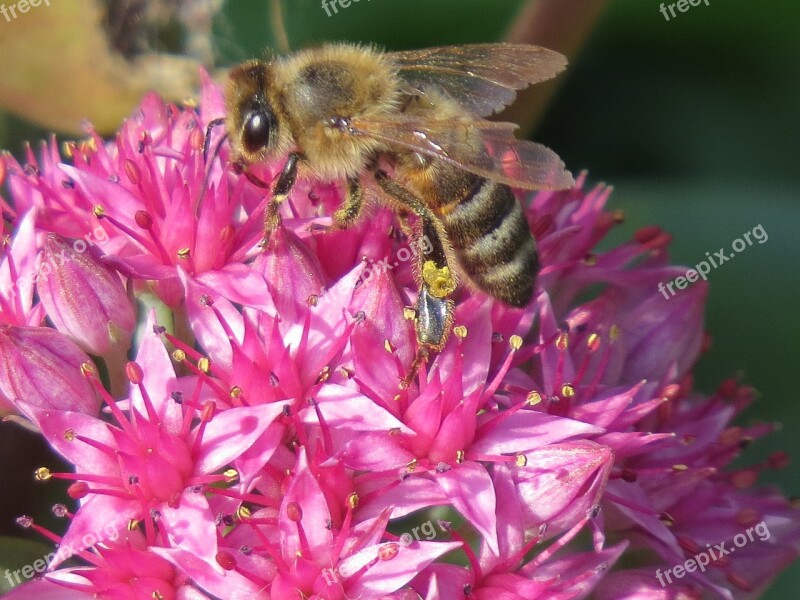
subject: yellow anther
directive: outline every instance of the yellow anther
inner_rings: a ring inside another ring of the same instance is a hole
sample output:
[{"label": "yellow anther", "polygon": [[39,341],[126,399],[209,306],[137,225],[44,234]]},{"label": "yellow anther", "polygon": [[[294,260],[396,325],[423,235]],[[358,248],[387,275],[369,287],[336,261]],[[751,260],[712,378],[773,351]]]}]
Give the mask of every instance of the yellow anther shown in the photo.
[{"label": "yellow anther", "polygon": [[210,360],[206,357],[201,357],[197,362],[197,366],[199,370],[200,370],[204,373],[208,373],[210,369]]},{"label": "yellow anther", "polygon": [[44,467],[40,467],[35,470],[34,474],[37,481],[45,481],[49,480],[52,476],[51,472],[48,468]]},{"label": "yellow anther", "polygon": [[523,343],[523,339],[518,335],[512,335],[509,340],[509,344],[512,350],[518,350],[522,347]]},{"label": "yellow anther", "polygon": [[527,394],[526,399],[526,404],[532,406],[541,403],[542,397],[540,393],[536,390],[532,390]]},{"label": "yellow anther", "polygon": [[569,383],[564,383],[561,388],[561,396],[565,398],[570,398],[574,397],[576,393],[575,389],[573,385]]},{"label": "yellow anther", "polygon": [[63,437],[65,441],[71,442],[72,441],[76,438],[76,434],[74,430],[70,428],[70,429],[65,430]]},{"label": "yellow anther", "polygon": [[186,355],[184,351],[180,349],[176,349],[172,354],[173,359],[177,361],[178,362],[182,362],[186,360]]},{"label": "yellow anther", "polygon": [[227,483],[233,483],[239,479],[239,472],[235,469],[231,468],[223,471],[223,476]]},{"label": "yellow anther", "polygon": [[458,450],[456,453],[456,463],[461,464],[465,461],[465,452],[462,450]]},{"label": "yellow anther", "polygon": [[81,374],[85,377],[96,376],[96,371],[95,367],[93,363],[87,361],[82,363],[80,367]]},{"label": "yellow anther", "polygon": [[468,331],[466,327],[462,325],[457,325],[459,326],[454,327],[453,331],[455,335],[462,339],[466,337],[468,333]]},{"label": "yellow anther", "polygon": [[417,315],[416,311],[414,308],[410,307],[404,307],[403,310],[403,317],[407,320],[415,320]]},{"label": "yellow anther", "polygon": [[616,325],[612,325],[609,332],[610,338],[614,342],[618,340],[622,333],[621,329]]},{"label": "yellow anther", "polygon": [[601,337],[596,333],[592,333],[587,340],[587,346],[590,351],[595,351],[600,347],[601,343]]},{"label": "yellow anther", "polygon": [[569,343],[569,334],[565,332],[561,332],[558,336],[556,340],[556,347],[560,350],[567,350]]},{"label": "yellow anther", "polygon": [[360,499],[357,493],[353,492],[347,496],[347,506],[351,509],[357,508]]},{"label": "yellow anther", "polygon": [[191,255],[191,251],[189,247],[180,248],[177,252],[178,257],[182,259],[187,259]]},{"label": "yellow anther", "polygon": [[237,399],[241,396],[242,392],[242,389],[238,386],[233,386],[230,390],[229,395],[233,398]]},{"label": "yellow anther", "polygon": [[246,521],[250,519],[252,515],[250,509],[245,506],[240,506],[236,512],[236,516],[238,520],[242,521]]},{"label": "yellow anther", "polygon": [[527,457],[523,454],[517,454],[515,460],[515,465],[518,467],[525,467],[527,464]]}]

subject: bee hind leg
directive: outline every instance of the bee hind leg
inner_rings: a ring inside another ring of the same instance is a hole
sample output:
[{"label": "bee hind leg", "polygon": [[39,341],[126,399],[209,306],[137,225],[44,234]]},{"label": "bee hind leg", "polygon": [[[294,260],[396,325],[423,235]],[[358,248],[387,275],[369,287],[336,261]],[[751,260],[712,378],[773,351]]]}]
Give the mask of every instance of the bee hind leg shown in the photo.
[{"label": "bee hind leg", "polygon": [[454,303],[451,297],[456,288],[457,282],[448,257],[449,251],[449,243],[446,233],[437,218],[427,206],[409,191],[389,178],[384,172],[378,170],[374,173],[376,181],[383,191],[399,203],[401,209],[419,216],[421,223],[421,234],[416,241],[416,273],[419,289],[414,316],[416,333],[419,349],[410,369],[403,382],[407,386],[414,377],[421,363],[426,360],[431,352],[438,352],[445,346],[453,322]]}]

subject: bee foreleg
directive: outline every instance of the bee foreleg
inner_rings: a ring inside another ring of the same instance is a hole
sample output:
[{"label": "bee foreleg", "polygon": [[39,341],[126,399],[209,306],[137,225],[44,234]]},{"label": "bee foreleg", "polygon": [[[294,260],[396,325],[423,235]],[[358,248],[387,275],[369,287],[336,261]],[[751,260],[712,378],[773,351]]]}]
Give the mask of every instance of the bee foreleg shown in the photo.
[{"label": "bee foreleg", "polygon": [[275,230],[279,226],[281,221],[279,211],[280,206],[288,196],[296,181],[298,165],[301,159],[300,153],[291,153],[289,156],[272,189],[272,195],[265,211],[265,243],[271,232]]}]

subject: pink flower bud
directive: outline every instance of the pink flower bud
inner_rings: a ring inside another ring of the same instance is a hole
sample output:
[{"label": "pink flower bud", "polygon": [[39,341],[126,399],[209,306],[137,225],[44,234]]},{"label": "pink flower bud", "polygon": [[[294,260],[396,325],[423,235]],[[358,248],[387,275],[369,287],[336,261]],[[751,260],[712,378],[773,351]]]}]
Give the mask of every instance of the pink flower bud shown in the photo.
[{"label": "pink flower bud", "polygon": [[18,410],[30,416],[33,409],[54,409],[96,414],[99,409],[100,401],[90,381],[82,375],[81,364],[90,363],[90,358],[71,340],[60,332],[44,327],[0,326],[0,393],[8,397]]},{"label": "pink flower bud", "polygon": [[92,354],[101,355],[116,347],[128,348],[136,321],[135,312],[117,273],[102,263],[95,249],[83,240],[69,241],[54,234],[48,234],[44,245],[37,284],[38,293],[48,315],[58,330],[70,336],[86,351]]}]

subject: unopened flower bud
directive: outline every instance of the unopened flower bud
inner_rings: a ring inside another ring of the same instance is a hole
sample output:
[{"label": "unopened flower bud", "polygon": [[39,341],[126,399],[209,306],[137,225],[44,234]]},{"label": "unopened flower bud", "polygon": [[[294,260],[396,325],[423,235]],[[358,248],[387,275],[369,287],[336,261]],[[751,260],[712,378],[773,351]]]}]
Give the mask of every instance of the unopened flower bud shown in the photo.
[{"label": "unopened flower bud", "polygon": [[70,338],[55,330],[43,327],[0,326],[0,392],[10,400],[18,410],[30,416],[33,409],[54,409],[96,414],[99,409],[100,401],[92,384],[81,372],[81,365],[91,360]]},{"label": "unopened flower bud", "polygon": [[105,354],[114,348],[127,348],[136,322],[135,312],[118,275],[101,261],[95,250],[86,241],[79,239],[72,242],[54,234],[48,234],[44,245],[37,284],[38,293],[48,315],[58,330],[70,336],[87,352],[97,355]]}]

